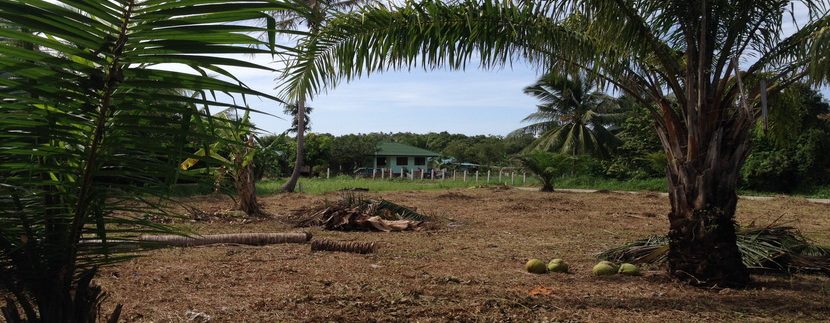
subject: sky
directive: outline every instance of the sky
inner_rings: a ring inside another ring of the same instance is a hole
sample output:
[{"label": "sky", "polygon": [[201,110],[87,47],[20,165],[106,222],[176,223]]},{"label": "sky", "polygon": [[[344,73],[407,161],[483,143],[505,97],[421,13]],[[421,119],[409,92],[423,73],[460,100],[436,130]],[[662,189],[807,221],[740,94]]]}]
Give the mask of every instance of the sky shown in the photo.
[{"label": "sky", "polygon": [[[318,95],[308,104],[314,108],[311,118],[311,132],[339,135],[353,133],[388,132],[405,132],[424,133],[445,131],[470,135],[505,135],[523,125],[521,119],[536,110],[537,101],[524,93],[522,89],[531,84],[540,76],[540,72],[518,60],[510,67],[489,71],[471,67],[464,71],[452,71],[448,70],[428,71],[417,69],[410,71],[391,71],[341,83],[336,88]],[[249,100],[251,107],[279,117],[262,114],[253,115],[253,121],[261,130],[271,133],[281,133],[289,127],[289,117],[281,113],[283,108],[273,101]],[[278,74],[248,69],[229,69],[249,86],[266,93],[275,94]],[[281,67],[269,55],[243,58],[276,69]],[[806,10],[797,7],[797,20],[806,20]],[[789,25],[785,30],[785,34],[790,34],[795,29]],[[822,91],[826,97],[830,97],[830,92],[826,88]]]},{"label": "sky", "polygon": [[[337,88],[317,96],[308,104],[314,108],[311,117],[312,132],[336,134],[383,132],[407,132],[422,133],[447,131],[451,133],[499,135],[504,135],[521,126],[521,120],[536,109],[536,100],[524,94],[521,90],[535,81],[537,77],[536,70],[524,65],[518,65],[513,68],[491,71],[472,69],[465,71],[440,70],[427,72],[420,69],[409,71],[392,71],[340,84]],[[260,128],[271,133],[280,133],[289,126],[289,120],[285,115],[280,114],[283,119],[262,115],[253,116],[254,122]],[[260,90],[273,92],[274,81],[257,77],[248,84]],[[274,111],[279,107],[269,107],[263,102],[262,108],[253,102],[252,106],[267,112]]]}]

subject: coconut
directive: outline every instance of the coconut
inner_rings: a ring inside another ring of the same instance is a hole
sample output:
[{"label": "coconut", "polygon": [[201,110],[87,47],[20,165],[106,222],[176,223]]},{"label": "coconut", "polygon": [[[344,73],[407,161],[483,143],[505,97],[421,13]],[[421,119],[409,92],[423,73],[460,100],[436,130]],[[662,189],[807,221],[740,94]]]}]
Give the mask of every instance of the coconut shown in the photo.
[{"label": "coconut", "polygon": [[618,273],[622,275],[629,275],[633,276],[640,275],[640,273],[639,268],[635,265],[628,263],[622,263],[618,269]]},{"label": "coconut", "polygon": [[538,259],[530,259],[526,264],[525,268],[528,272],[538,274],[542,274],[546,273],[547,269],[544,262]]},{"label": "coconut", "polygon": [[605,260],[601,261],[600,260],[600,264],[605,264],[612,267],[614,269],[615,273],[618,269],[619,268],[618,265],[612,262]]},{"label": "coconut", "polygon": [[593,267],[592,271],[594,275],[599,276],[607,276],[614,275],[617,271],[613,264],[608,262],[600,262]]},{"label": "coconut", "polygon": [[568,264],[563,261],[562,259],[554,259],[549,262],[547,266],[547,270],[550,272],[556,272],[567,273],[569,268]]}]

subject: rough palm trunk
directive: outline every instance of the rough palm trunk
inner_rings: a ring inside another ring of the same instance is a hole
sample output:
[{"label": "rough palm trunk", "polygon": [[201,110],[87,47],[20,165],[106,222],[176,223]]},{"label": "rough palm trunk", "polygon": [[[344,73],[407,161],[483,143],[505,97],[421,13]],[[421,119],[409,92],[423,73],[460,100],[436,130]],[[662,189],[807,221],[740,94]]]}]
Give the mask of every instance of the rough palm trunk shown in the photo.
[{"label": "rough palm trunk", "polygon": [[[257,201],[254,173],[254,164],[252,159],[247,165],[238,169],[234,181],[236,191],[238,196],[237,209],[242,211],[251,216],[259,216],[267,214],[261,208]],[[238,165],[242,165],[245,157],[247,153],[241,153],[234,157],[238,160],[233,161]],[[253,144],[254,137],[252,135],[247,139],[245,150],[254,149]]]},{"label": "rough palm trunk", "polygon": [[293,192],[300,177],[303,164],[304,150],[305,117],[305,100],[303,98],[297,102],[297,116],[295,117],[297,121],[297,145],[295,165],[290,178],[283,186],[281,190],[288,192]]},{"label": "rough palm trunk", "polygon": [[542,192],[554,192],[554,187],[552,181],[553,180],[543,180],[543,185],[540,190]]},{"label": "rough palm trunk", "polygon": [[727,287],[743,287],[749,282],[749,274],[747,268],[743,265],[741,255],[736,244],[736,234],[734,218],[737,200],[736,190],[739,170],[747,154],[747,135],[745,127],[721,125],[714,130],[709,141],[700,145],[693,141],[681,150],[678,145],[665,148],[669,158],[667,173],[671,206],[669,235],[670,241],[670,250],[668,256],[669,271],[672,276],[695,285]]}]

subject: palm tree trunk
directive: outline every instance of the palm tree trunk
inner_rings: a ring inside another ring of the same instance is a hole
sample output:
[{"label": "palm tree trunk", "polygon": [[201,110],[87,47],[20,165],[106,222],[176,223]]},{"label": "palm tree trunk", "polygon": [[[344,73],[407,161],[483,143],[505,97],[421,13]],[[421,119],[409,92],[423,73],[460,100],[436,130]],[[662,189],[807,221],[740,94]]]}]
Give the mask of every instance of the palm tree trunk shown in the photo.
[{"label": "palm tree trunk", "polygon": [[297,102],[298,111],[297,109],[297,145],[295,165],[290,178],[283,186],[281,190],[288,192],[294,192],[295,188],[300,177],[303,164],[304,154],[304,147],[305,119],[305,99],[302,99]]},{"label": "palm tree trunk", "polygon": [[540,190],[542,192],[554,192],[554,188],[552,180],[544,180],[543,178],[543,185]]},{"label": "palm tree trunk", "polygon": [[[728,287],[743,287],[750,281],[748,269],[743,265],[741,255],[737,247],[734,221],[737,199],[736,191],[739,171],[748,151],[747,130],[722,125],[714,130],[708,144],[696,153],[690,153],[688,146],[682,147],[682,152],[679,145],[669,146],[665,149],[669,157],[667,173],[671,206],[669,235],[670,241],[670,250],[668,255],[669,273],[676,278],[694,285]],[[665,133],[660,133],[664,148],[666,141]],[[690,141],[690,146],[699,146]]]},{"label": "palm tree trunk", "polygon": [[234,182],[238,197],[237,208],[250,216],[257,216],[268,215],[261,208],[257,201],[254,173],[254,162],[251,160],[245,167],[241,166],[248,149],[254,149],[254,138],[251,134],[246,142],[245,153],[239,154],[234,162],[240,167],[235,175]]}]

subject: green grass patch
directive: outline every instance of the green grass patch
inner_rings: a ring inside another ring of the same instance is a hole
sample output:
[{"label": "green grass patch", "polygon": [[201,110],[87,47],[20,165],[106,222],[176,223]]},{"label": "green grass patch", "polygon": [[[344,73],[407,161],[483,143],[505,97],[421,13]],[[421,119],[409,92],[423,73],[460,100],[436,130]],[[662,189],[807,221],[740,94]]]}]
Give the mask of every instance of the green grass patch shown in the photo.
[{"label": "green grass patch", "polygon": [[[450,179],[442,180],[379,179],[357,178],[346,176],[340,176],[329,179],[321,178],[301,178],[297,191],[312,194],[320,194],[354,188],[364,188],[370,191],[434,190],[448,189],[492,185],[512,185],[509,176],[503,176],[501,181],[494,175],[488,184],[483,176],[476,182],[474,176],[469,176],[466,182],[459,177],[454,180]],[[554,183],[555,189],[589,189],[619,191],[646,191],[667,192],[666,178],[634,179],[625,181],[600,177],[584,176],[567,176],[555,179]],[[212,184],[179,184],[174,188],[172,196],[182,197],[197,195],[210,194],[213,189]],[[808,189],[800,190],[790,195],[808,198],[830,198],[830,186],[815,186]],[[261,195],[267,195],[279,192],[286,179],[264,180],[257,183],[257,193]],[[516,176],[514,180],[515,186],[536,187],[541,186],[537,178],[528,175],[525,182],[521,176]],[[754,196],[773,196],[783,194],[775,192],[763,192],[748,190],[738,190],[739,195]],[[232,186],[227,188],[232,191]]]},{"label": "green grass patch", "polygon": [[[477,182],[473,176],[468,176],[466,183],[460,176],[454,180],[448,179],[444,180],[436,179],[437,180],[385,179],[356,178],[345,176],[341,176],[330,179],[320,178],[301,178],[297,187],[297,191],[312,194],[319,194],[353,188],[364,188],[372,191],[430,190],[458,188],[465,188],[474,186],[487,185],[486,178],[480,177]],[[260,181],[257,185],[257,193],[263,195],[271,194],[279,192],[286,179]],[[522,185],[522,178],[517,176],[514,180],[516,186],[527,186],[538,185],[538,181],[528,175],[526,183]],[[504,184],[511,185],[510,177],[503,177],[500,183],[497,178],[493,177],[488,185]]]},{"label": "green grass patch", "polygon": [[609,190],[614,191],[656,191],[663,192],[667,191],[667,183],[665,178],[635,179],[623,181],[614,179],[586,176],[568,176],[554,180],[554,188],[585,189]]}]

